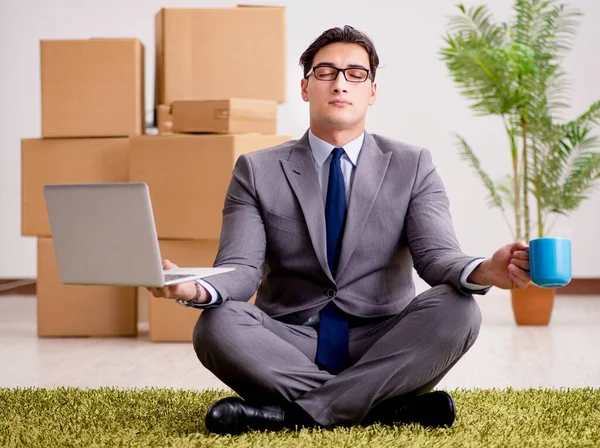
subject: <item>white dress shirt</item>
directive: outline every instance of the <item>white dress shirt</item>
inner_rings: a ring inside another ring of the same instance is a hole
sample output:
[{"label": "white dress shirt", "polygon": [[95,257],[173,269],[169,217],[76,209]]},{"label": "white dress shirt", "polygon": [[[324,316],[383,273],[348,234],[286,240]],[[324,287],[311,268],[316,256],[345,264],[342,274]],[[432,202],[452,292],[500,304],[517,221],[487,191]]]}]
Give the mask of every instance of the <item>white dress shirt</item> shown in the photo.
[{"label": "white dress shirt", "polygon": [[[329,170],[332,157],[332,152],[335,147],[316,136],[309,129],[308,138],[318,176],[323,198],[323,204],[326,204],[327,189],[329,177]],[[354,176],[354,172],[363,143],[364,139],[364,131],[359,137],[343,146],[344,152],[341,159],[341,168],[344,179],[346,202],[348,204]],[[488,287],[467,282],[467,278],[471,273],[480,263],[484,261],[484,258],[478,258],[470,263],[463,269],[460,280],[461,284],[466,288],[472,290],[482,290]],[[211,296],[211,301],[204,305],[209,305],[213,304],[219,300],[218,294],[211,285],[205,281],[199,280],[197,281],[208,290]]]}]

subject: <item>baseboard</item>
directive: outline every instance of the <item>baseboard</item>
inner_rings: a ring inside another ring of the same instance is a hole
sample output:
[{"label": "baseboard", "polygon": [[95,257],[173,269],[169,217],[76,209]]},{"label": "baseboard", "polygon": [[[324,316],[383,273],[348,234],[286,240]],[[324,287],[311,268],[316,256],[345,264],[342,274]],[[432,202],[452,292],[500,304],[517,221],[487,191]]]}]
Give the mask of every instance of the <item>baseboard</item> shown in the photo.
[{"label": "baseboard", "polygon": [[564,295],[600,295],[600,278],[573,278],[569,284],[561,288],[557,289],[557,294]]},{"label": "baseboard", "polygon": [[[600,295],[600,278],[574,278],[568,285],[557,290],[557,295]],[[4,280],[0,280],[0,295],[36,295],[36,281],[31,279],[6,279]]]},{"label": "baseboard", "polygon": [[36,295],[36,279],[2,279],[0,282],[0,295]]}]

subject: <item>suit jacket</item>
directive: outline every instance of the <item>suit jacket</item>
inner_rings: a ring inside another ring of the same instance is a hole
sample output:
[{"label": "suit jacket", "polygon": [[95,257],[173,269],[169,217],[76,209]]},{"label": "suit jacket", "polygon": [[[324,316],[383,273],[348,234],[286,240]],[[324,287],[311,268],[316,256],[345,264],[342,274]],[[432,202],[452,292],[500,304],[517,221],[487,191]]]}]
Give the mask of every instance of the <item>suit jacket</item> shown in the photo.
[{"label": "suit jacket", "polygon": [[412,267],[430,285],[449,284],[466,294],[473,293],[460,285],[460,273],[474,258],[461,252],[455,236],[445,189],[428,150],[366,132],[354,174],[337,272],[333,276],[328,267],[326,251],[326,231],[324,205],[307,133],[303,137],[271,148],[240,156],[236,163],[224,203],[222,231],[215,266],[236,267],[233,271],[204,279],[217,290],[223,300],[249,300],[258,289],[255,305],[274,318],[291,324],[302,324],[312,317],[332,299],[342,311],[357,317],[380,317],[400,313],[415,296]]}]

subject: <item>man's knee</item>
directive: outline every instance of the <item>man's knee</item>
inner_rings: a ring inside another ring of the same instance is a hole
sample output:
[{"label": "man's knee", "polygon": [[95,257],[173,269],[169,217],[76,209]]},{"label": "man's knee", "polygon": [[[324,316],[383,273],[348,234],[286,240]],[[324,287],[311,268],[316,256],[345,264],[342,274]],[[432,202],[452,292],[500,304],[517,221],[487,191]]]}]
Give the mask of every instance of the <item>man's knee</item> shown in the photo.
[{"label": "man's knee", "polygon": [[444,285],[440,287],[442,287],[445,292],[446,297],[459,304],[457,306],[464,308],[464,312],[468,314],[475,322],[481,320],[481,316],[479,308],[475,299],[472,294],[467,294],[458,290],[454,287],[450,285]]},{"label": "man's knee", "polygon": [[449,285],[441,285],[431,289],[435,290],[435,294],[439,299],[439,312],[442,319],[450,327],[454,330],[446,334],[458,336],[461,333],[467,337],[469,347],[474,342],[478,335],[482,321],[482,317],[480,309],[473,295],[463,293]]},{"label": "man's knee", "polygon": [[216,307],[203,310],[198,319],[194,328],[192,341],[195,352],[204,365],[211,351],[218,349],[218,344],[225,336],[223,332],[231,334],[231,330],[243,315],[247,315],[250,311],[251,305],[245,302],[233,301],[226,301]]}]

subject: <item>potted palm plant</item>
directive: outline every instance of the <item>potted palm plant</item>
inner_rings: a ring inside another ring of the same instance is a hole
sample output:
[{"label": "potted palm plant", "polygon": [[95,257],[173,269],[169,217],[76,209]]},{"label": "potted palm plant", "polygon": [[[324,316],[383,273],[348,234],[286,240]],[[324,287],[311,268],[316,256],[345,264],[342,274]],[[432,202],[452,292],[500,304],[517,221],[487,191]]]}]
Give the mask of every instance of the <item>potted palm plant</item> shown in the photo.
[{"label": "potted palm plant", "polygon": [[[489,205],[500,209],[515,238],[527,242],[534,238],[548,236],[556,217],[569,215],[586,199],[600,176],[600,156],[597,136],[592,135],[593,129],[600,119],[600,101],[593,102],[586,111],[574,120],[563,120],[561,113],[568,105],[566,74],[561,67],[562,58],[571,47],[581,13],[553,0],[516,0],[513,5],[513,14],[508,22],[495,23],[487,6],[469,7],[459,4],[457,14],[450,19],[440,55],[459,90],[469,101],[469,107],[479,115],[494,115],[500,118],[506,132],[512,171],[501,180],[493,180],[487,175],[474,151],[463,137],[457,135],[457,144],[461,155],[477,173],[489,194]],[[549,324],[556,290],[544,290],[531,284],[526,290],[511,292],[514,314],[518,324]]]}]

